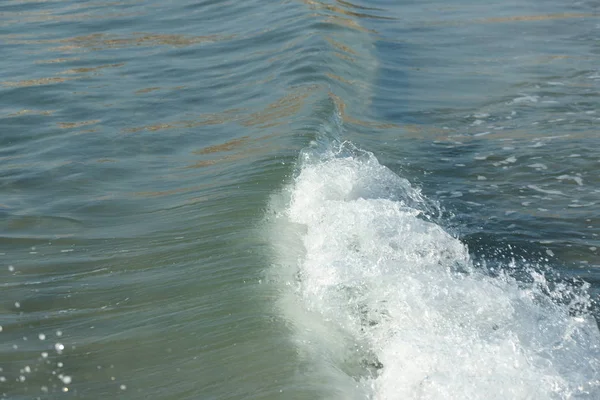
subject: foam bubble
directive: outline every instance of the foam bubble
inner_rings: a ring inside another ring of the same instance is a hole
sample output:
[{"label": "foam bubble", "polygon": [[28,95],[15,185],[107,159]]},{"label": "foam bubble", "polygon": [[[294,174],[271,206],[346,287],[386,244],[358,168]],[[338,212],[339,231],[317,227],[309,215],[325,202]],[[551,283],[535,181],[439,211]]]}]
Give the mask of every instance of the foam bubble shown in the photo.
[{"label": "foam bubble", "polygon": [[570,300],[566,306],[547,294],[554,293],[543,275],[532,272],[532,283],[523,283],[498,270],[495,277],[474,266],[466,246],[445,231],[431,216],[438,209],[406,180],[380,164],[372,154],[345,145],[323,156],[308,152],[303,155],[298,175],[282,196],[273,201],[276,216],[271,225],[276,253],[275,273],[284,285],[281,308],[294,327],[296,345],[328,380],[349,398],[365,396],[377,399],[419,398],[428,399],[477,399],[568,398],[589,399],[600,398],[600,334],[593,318],[577,310],[585,309],[590,299],[584,292],[576,293],[565,287],[553,297]]}]

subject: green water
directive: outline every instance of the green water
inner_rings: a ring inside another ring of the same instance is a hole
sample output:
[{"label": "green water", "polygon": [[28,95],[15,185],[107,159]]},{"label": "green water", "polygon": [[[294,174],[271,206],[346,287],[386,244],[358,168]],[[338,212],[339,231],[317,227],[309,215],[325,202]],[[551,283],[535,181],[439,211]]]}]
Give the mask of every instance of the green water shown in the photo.
[{"label": "green water", "polygon": [[272,211],[273,198],[299,173],[298,154],[313,141],[348,139],[417,187],[444,211],[437,223],[467,244],[474,259],[495,263],[514,257],[545,263],[563,276],[584,278],[593,301],[600,295],[599,156],[600,20],[595,2],[391,2],[382,0],[340,1],[132,1],[6,0],[0,6],[0,392],[4,398],[244,399],[378,397],[312,374],[291,337],[297,323],[280,311],[281,283],[269,279],[273,266],[272,235],[264,220]]}]

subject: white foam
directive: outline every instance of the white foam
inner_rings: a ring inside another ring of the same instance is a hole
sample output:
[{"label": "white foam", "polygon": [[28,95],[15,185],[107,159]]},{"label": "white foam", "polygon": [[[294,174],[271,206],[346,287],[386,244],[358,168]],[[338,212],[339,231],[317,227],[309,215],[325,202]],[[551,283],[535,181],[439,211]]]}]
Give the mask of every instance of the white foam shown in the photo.
[{"label": "white foam", "polygon": [[566,180],[572,180],[576,182],[579,186],[583,185],[583,179],[579,176],[565,175],[561,175],[557,177],[556,178],[556,179],[561,181]]},{"label": "white foam", "polygon": [[534,164],[528,165],[529,167],[534,168],[538,170],[545,170],[549,168],[544,164],[540,163],[536,163]]},{"label": "white foam", "polygon": [[512,100],[509,104],[513,104],[532,103],[536,103],[540,100],[538,96],[534,96],[523,94],[521,94],[521,97],[516,98]]},{"label": "white foam", "polygon": [[[414,399],[600,399],[600,334],[593,319],[584,315],[571,316],[568,307],[559,305],[544,293],[550,291],[543,275],[533,274],[534,284],[519,283],[506,275],[491,277],[473,266],[467,248],[427,216],[437,209],[405,180],[380,164],[372,154],[355,150],[346,145],[325,155],[305,154],[296,178],[280,197],[274,199],[273,209],[279,211],[270,226],[276,255],[273,272],[281,281],[283,289],[281,310],[294,327],[295,342],[301,354],[307,354],[319,376],[335,387],[340,398]],[[575,295],[564,288],[559,294],[582,304],[590,300],[584,294]]]},{"label": "white foam", "polygon": [[560,195],[564,195],[564,193],[558,190],[552,190],[540,188],[539,186],[535,185],[527,185],[527,187],[538,192],[548,194]]}]

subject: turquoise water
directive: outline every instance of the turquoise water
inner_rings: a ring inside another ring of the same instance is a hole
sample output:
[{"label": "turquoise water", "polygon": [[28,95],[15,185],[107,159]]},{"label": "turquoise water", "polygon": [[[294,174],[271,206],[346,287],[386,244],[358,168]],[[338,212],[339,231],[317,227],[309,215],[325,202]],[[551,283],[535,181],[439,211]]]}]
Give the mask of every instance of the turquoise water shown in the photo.
[{"label": "turquoise water", "polygon": [[133,1],[7,0],[0,4],[0,389],[3,398],[244,399],[595,399],[600,397],[600,335],[597,322],[600,291],[599,221],[600,19],[596,2],[391,2],[386,0],[336,1]]}]

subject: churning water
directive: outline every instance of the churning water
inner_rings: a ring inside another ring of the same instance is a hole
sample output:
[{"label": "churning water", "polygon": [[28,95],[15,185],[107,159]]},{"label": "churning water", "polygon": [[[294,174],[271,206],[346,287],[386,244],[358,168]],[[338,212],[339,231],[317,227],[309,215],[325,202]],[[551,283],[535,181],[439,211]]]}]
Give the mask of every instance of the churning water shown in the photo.
[{"label": "churning water", "polygon": [[173,2],[154,0],[4,0],[0,10],[0,397],[14,399],[471,399],[600,399],[600,335],[598,328],[600,285],[600,135],[600,21],[597,1],[469,0],[396,1],[382,0],[184,0]]},{"label": "churning water", "polygon": [[[280,197],[274,200],[273,216],[270,222],[278,262],[273,266],[286,288],[282,290],[281,310],[291,322],[294,341],[316,372],[310,380],[324,380],[323,389],[347,398],[481,399],[578,398],[594,399],[600,397],[600,334],[595,320],[588,314],[590,299],[584,288],[548,282],[542,264],[521,257],[489,269],[485,263],[473,262],[466,246],[439,226],[437,205],[427,199],[406,180],[379,163],[373,154],[355,148],[346,142],[319,152],[313,149],[303,152],[297,176]],[[511,272],[517,270],[529,275],[526,281],[516,279]]]}]

